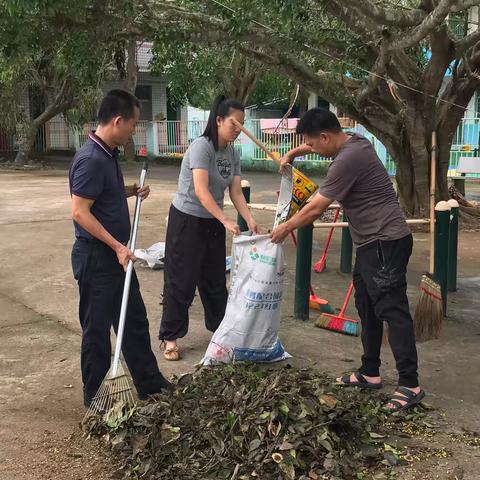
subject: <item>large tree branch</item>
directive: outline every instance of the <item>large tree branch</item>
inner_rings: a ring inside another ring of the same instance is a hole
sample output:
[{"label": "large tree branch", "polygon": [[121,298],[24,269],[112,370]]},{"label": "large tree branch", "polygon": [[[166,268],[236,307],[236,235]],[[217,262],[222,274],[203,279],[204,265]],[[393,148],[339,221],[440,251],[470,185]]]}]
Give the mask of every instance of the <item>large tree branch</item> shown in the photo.
[{"label": "large tree branch", "polygon": [[415,62],[403,51],[395,51],[392,55],[392,61],[388,64],[387,68],[390,78],[396,82],[408,86],[415,86],[421,77],[421,70]]},{"label": "large tree branch", "polygon": [[479,0],[457,0],[457,1],[453,6],[451,10],[453,11],[451,12],[459,12],[467,10],[475,6],[479,6],[480,4]]},{"label": "large tree branch", "polygon": [[445,28],[441,28],[432,33],[430,45],[431,51],[431,57],[423,72],[421,84],[423,85],[423,90],[427,95],[424,96],[424,108],[425,112],[432,111],[435,105],[436,97],[442,86],[445,77],[445,73],[454,58],[453,43],[448,34]]},{"label": "large tree branch", "polygon": [[437,112],[437,124],[445,123],[449,116],[453,118],[460,119],[464,114],[467,106],[472,96],[480,86],[480,80],[473,77],[463,78],[457,81],[451,80],[447,85],[442,94],[438,103]]},{"label": "large tree branch", "polygon": [[198,25],[206,27],[215,27],[223,30],[226,26],[225,22],[213,16],[199,12],[185,9],[172,3],[159,0],[139,0],[139,6],[149,15],[144,15],[145,18],[156,19],[154,20],[167,22],[171,24],[184,22],[186,20]]},{"label": "large tree branch", "polygon": [[443,23],[450,12],[453,4],[454,4],[459,0],[440,0],[436,7],[432,10],[422,22],[421,24],[416,27],[410,32],[404,32],[401,37],[391,41],[390,48],[392,50],[396,50],[405,49],[416,45],[425,38],[436,28]]},{"label": "large tree branch", "polygon": [[338,18],[354,32],[358,35],[365,41],[377,41],[382,30],[380,25],[379,25],[372,19],[358,13],[357,9],[351,8],[349,0],[331,0],[325,3],[321,0],[316,1],[320,2],[329,13],[334,17]]},{"label": "large tree branch", "polygon": [[61,87],[52,103],[50,103],[44,111],[32,121],[33,128],[37,128],[58,114],[63,112],[68,109],[71,105],[73,101],[73,92],[71,91],[71,87],[72,83],[71,78],[65,78],[61,86]]},{"label": "large tree branch", "polygon": [[480,26],[476,30],[463,38],[455,42],[455,49],[459,57],[470,48],[476,44],[480,41]]},{"label": "large tree branch", "polygon": [[419,25],[427,15],[425,11],[421,9],[416,9],[400,11],[399,9],[383,8],[369,0],[341,0],[349,7],[353,7],[359,14],[372,20],[379,24],[398,27],[411,27]]},{"label": "large tree branch", "polygon": [[357,105],[360,107],[365,103],[368,97],[372,95],[379,85],[382,80],[383,82],[387,69],[388,62],[390,61],[391,56],[387,48],[383,45],[382,45],[374,66],[368,77],[367,83],[365,87],[360,91],[357,97]]},{"label": "large tree branch", "polygon": [[341,104],[345,106],[349,103],[351,107],[350,110],[355,111],[353,104],[353,92],[357,90],[362,86],[362,82],[351,77],[320,71],[314,72],[308,65],[297,58],[282,52],[269,51],[268,54],[260,50],[249,45],[243,44],[240,48],[244,54],[253,58],[262,63],[270,66],[280,73],[287,76],[297,83],[301,85],[308,91],[319,93],[326,100],[334,104]]}]

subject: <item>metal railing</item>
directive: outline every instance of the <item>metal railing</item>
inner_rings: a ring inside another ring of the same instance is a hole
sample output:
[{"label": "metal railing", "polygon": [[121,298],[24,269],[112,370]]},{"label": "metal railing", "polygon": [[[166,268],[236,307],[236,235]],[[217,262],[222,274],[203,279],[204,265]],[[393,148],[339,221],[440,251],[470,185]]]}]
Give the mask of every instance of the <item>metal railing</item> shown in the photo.
[{"label": "metal railing", "polygon": [[[207,121],[201,120],[193,120],[191,121],[168,121],[154,122],[159,155],[164,156],[170,155],[177,156],[183,155],[193,140],[201,135],[205,129]],[[295,132],[295,128],[291,128],[285,123],[278,126],[279,120],[271,120],[276,126],[268,127],[262,127],[263,120],[255,119],[245,121],[245,127],[250,131],[273,152],[282,156],[291,149],[296,147],[303,143],[303,139]],[[259,147],[254,144],[242,133],[234,143],[243,156],[256,160],[268,160],[267,156]],[[317,154],[311,154],[297,160],[300,161],[309,161],[324,162],[329,160]],[[357,131],[368,136],[375,140],[361,125],[356,124],[354,128],[346,128],[347,131]]]},{"label": "metal railing", "polygon": [[[134,136],[136,154],[141,156],[149,154],[157,156],[183,156],[192,141],[203,133],[207,122],[203,120],[192,120],[190,121],[158,121],[152,122],[144,121],[138,122]],[[78,129],[68,125],[62,117],[56,117],[40,128],[35,139],[34,146],[35,152],[42,153],[58,150],[76,150],[86,141],[89,131],[96,129],[96,123],[91,122]],[[296,119],[285,120],[279,125],[279,119],[248,119],[244,125],[271,150],[281,156],[302,143],[302,137],[296,134]],[[455,133],[450,154],[449,176],[455,175],[460,156],[477,156],[480,144],[480,117],[462,119]],[[390,175],[394,175],[396,170],[395,162],[378,139],[361,125],[354,122],[344,122],[344,130],[364,135],[371,141]],[[252,142],[242,133],[234,143],[242,157],[256,161],[268,160],[264,152]],[[15,136],[0,132],[0,152],[13,152],[16,148]],[[331,161],[316,154],[312,154],[298,159],[299,162],[320,163],[327,163]]]},{"label": "metal railing", "polygon": [[[55,119],[46,123],[43,130],[45,141],[41,143],[45,147],[45,151],[58,150],[68,150],[72,148],[70,140],[70,130],[69,126],[66,122],[61,119]],[[41,131],[42,129],[38,130]]]},{"label": "metal railing", "polygon": [[[147,154],[147,143],[148,127],[150,122],[146,121],[139,121],[136,125],[135,133],[133,137],[135,146],[135,152],[137,155],[146,156]],[[86,124],[80,129],[75,132],[78,136],[78,146],[82,145],[86,142],[89,133],[95,130],[97,126],[97,122],[90,122]],[[123,152],[123,147],[119,150]]]}]

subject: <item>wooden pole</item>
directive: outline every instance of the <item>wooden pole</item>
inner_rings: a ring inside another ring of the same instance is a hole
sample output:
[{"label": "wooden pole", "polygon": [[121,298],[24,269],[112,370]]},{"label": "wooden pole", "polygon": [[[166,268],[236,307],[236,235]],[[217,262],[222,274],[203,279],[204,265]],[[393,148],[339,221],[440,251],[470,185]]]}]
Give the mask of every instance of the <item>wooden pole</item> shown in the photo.
[{"label": "wooden pole", "polygon": [[236,127],[240,129],[243,133],[255,143],[264,153],[279,165],[280,165],[280,159],[275,156],[265,145],[261,142],[238,121],[232,117],[231,116],[231,120]]}]

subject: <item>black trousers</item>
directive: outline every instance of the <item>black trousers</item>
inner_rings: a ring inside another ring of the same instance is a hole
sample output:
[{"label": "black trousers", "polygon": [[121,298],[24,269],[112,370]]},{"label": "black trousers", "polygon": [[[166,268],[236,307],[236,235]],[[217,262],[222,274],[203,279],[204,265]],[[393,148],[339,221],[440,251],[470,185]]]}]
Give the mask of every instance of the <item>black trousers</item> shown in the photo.
[{"label": "black trousers", "polygon": [[164,281],[163,302],[163,312],[159,335],[160,340],[175,340],[183,337],[188,333],[189,315],[189,308],[192,304],[197,286],[205,313],[205,322],[207,330],[214,332],[222,321],[225,312],[227,300],[226,276],[225,272],[226,240],[225,227],[216,219],[207,219],[185,214],[171,205],[169,213],[166,240]]},{"label": "black trousers", "polygon": [[[78,283],[80,294],[79,316],[83,334],[81,348],[81,366],[84,389],[84,402],[88,405],[100,386],[110,367],[111,361],[111,350],[110,335],[112,326],[117,332],[125,276],[125,272],[118,262],[115,252],[102,242],[77,239],[73,247],[71,257],[74,276]],[[122,348],[123,354],[137,391],[142,396],[159,392],[165,385],[165,380],[159,371],[156,359],[151,349],[148,320],[144,303],[140,293],[138,279],[133,271]]]},{"label": "black trousers", "polygon": [[353,277],[355,289],[355,301],[362,325],[362,333],[361,337],[364,351],[360,373],[369,376],[379,376],[380,355],[383,333],[383,322],[387,322],[389,329],[389,342],[394,355],[399,376],[399,385],[412,388],[418,387],[418,376],[417,372],[418,364],[413,323],[410,313],[408,300],[406,292],[406,269],[412,252],[413,242],[413,236],[409,235],[398,240],[373,242],[357,249],[355,267]]}]

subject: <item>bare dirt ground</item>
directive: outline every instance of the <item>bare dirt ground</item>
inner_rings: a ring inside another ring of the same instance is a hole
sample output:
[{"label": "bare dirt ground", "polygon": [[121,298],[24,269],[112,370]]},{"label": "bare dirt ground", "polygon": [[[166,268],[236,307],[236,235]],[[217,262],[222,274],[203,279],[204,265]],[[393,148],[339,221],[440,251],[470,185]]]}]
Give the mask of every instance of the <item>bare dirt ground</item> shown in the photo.
[{"label": "bare dirt ground", "polygon": [[[80,329],[77,316],[78,292],[71,273],[70,251],[73,240],[73,230],[69,212],[67,166],[64,162],[44,171],[0,171],[0,392],[0,480],[41,479],[108,479],[115,469],[113,461],[98,444],[82,438],[78,425],[83,413],[79,364]],[[480,367],[480,272],[479,233],[464,232],[460,235],[458,292],[450,294],[448,315],[442,339],[419,345],[421,382],[428,394],[428,403],[439,409],[442,416],[442,431],[460,434],[463,428],[479,432]],[[286,248],[288,270],[281,337],[297,366],[310,366],[335,374],[355,367],[361,351],[359,339],[339,335],[315,328],[312,323],[295,321],[293,317],[294,247],[287,241]],[[162,272],[136,267],[150,318],[152,342],[162,371],[168,375],[186,373],[202,357],[210,337],[204,327],[200,301],[196,298],[192,311],[190,333],[179,343],[185,357],[178,363],[166,363],[159,353],[157,335],[161,310]],[[442,432],[434,442],[446,451],[445,458],[440,455],[404,471],[402,478],[480,480],[480,447],[453,440]],[[151,166],[148,179],[153,191],[143,208],[139,233],[139,247],[145,247],[164,239],[167,211],[176,187],[177,167]],[[335,232],[326,272],[311,276],[317,294],[328,299],[334,307],[340,307],[349,284],[349,275],[338,274],[340,233]],[[418,285],[428,259],[427,235],[415,233],[415,248],[409,271],[409,292],[412,305],[416,302]],[[274,203],[279,178],[273,174],[248,173],[244,175],[252,183],[252,202]],[[394,361],[387,347],[383,354],[383,375],[389,392],[396,384]],[[328,232],[316,232],[314,257],[320,256]],[[126,181],[132,183],[137,179],[138,166],[125,168]],[[257,215],[265,230],[272,224],[272,214],[262,213]],[[355,311],[352,303],[347,313],[355,318]]]}]

